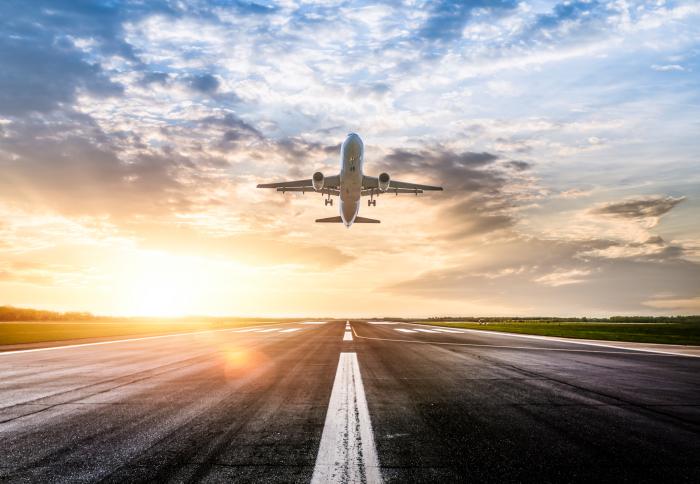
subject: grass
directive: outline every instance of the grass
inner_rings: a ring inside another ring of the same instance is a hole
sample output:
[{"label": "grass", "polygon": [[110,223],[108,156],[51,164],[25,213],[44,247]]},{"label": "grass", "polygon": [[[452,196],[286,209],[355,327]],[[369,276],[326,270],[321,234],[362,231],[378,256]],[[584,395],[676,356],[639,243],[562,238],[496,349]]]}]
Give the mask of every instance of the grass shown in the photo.
[{"label": "grass", "polygon": [[181,320],[133,319],[116,319],[87,321],[27,322],[0,322],[0,345],[9,345],[27,343],[33,343],[93,338],[126,337],[208,330],[269,323],[274,321],[246,320],[227,320],[223,319],[209,320]]},{"label": "grass", "polygon": [[474,322],[447,322],[423,321],[420,323],[442,326],[536,335],[600,340],[689,345],[700,345],[700,323],[687,322],[673,323],[630,323],[608,322],[585,323],[579,322],[547,322],[543,321],[491,322],[485,325]]}]

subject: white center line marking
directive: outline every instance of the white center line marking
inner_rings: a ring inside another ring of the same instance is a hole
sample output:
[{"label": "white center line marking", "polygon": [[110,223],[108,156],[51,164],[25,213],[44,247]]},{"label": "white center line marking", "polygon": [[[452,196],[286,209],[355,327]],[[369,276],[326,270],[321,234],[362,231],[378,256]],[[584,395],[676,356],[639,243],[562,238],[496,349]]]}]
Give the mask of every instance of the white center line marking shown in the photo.
[{"label": "white center line marking", "polygon": [[265,333],[269,332],[278,331],[278,329],[258,329],[260,330],[256,330],[253,332]]},{"label": "white center line marking", "polygon": [[319,325],[326,324],[326,322],[324,321],[306,321],[299,324],[308,325]]},{"label": "white center line marking", "polygon": [[349,331],[345,331],[343,339],[343,341],[353,341],[352,333],[348,330]]},{"label": "white center line marking", "polygon": [[302,328],[289,328],[291,329],[286,329],[279,331],[282,333],[286,333],[298,331],[304,329]]},{"label": "white center line marking", "polygon": [[416,328],[415,332],[416,331],[417,331],[429,333],[436,333],[439,331],[427,329],[422,329]]},{"label": "white center line marking", "polygon": [[408,333],[413,333],[417,332],[415,330],[399,328],[393,328],[397,331]]},{"label": "white center line marking", "polygon": [[340,358],[334,382],[311,484],[332,483],[382,483],[367,403],[356,353],[340,353]]}]

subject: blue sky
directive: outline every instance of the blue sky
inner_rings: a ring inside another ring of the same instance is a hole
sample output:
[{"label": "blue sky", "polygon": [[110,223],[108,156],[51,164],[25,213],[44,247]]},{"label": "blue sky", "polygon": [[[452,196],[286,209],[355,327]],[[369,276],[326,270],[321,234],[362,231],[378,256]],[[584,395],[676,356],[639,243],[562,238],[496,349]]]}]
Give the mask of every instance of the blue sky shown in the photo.
[{"label": "blue sky", "polygon": [[[138,313],[277,314],[360,315],[697,313],[700,309],[700,228],[698,224],[700,129],[700,4],[692,1],[476,1],[468,2],[258,2],[232,1],[171,2],[5,1],[0,7],[0,276],[0,303],[123,314]],[[338,145],[348,131],[358,131],[366,143],[366,169],[371,176],[387,170],[393,178],[444,184],[445,192],[417,198],[385,198],[362,214],[382,219],[382,225],[339,230],[313,225],[314,218],[335,215],[316,196],[286,196],[254,190],[255,183],[338,171]]]}]

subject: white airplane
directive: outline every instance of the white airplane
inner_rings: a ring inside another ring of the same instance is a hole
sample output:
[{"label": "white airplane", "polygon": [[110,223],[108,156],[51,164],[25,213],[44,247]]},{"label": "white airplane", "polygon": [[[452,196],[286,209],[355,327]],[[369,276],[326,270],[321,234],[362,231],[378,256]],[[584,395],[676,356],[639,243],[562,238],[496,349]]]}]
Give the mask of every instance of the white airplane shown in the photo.
[{"label": "white airplane", "polygon": [[343,142],[340,149],[341,169],[340,174],[326,177],[320,172],[315,172],[311,179],[257,185],[257,188],[273,188],[281,192],[318,192],[328,197],[324,200],[325,205],[334,205],[331,196],[338,196],[340,201],[340,216],[327,218],[317,219],[316,222],[325,223],[344,223],[348,228],[354,223],[381,223],[377,220],[358,216],[361,196],[369,196],[368,206],[376,206],[376,201],[374,197],[384,193],[402,194],[409,193],[416,195],[425,191],[444,190],[440,187],[416,184],[391,180],[389,174],[383,172],[377,177],[371,177],[363,174],[364,153],[364,145],[358,134],[350,133]]}]

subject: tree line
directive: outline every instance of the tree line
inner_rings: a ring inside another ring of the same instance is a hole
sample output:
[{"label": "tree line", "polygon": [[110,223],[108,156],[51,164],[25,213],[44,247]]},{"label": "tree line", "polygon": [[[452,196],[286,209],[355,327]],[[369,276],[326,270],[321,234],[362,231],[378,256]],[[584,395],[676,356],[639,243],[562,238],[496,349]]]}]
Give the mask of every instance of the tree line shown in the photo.
[{"label": "tree line", "polygon": [[88,312],[58,312],[42,310],[22,308],[18,308],[10,306],[0,306],[0,321],[57,321],[80,320],[87,320],[96,319],[95,316]]}]

